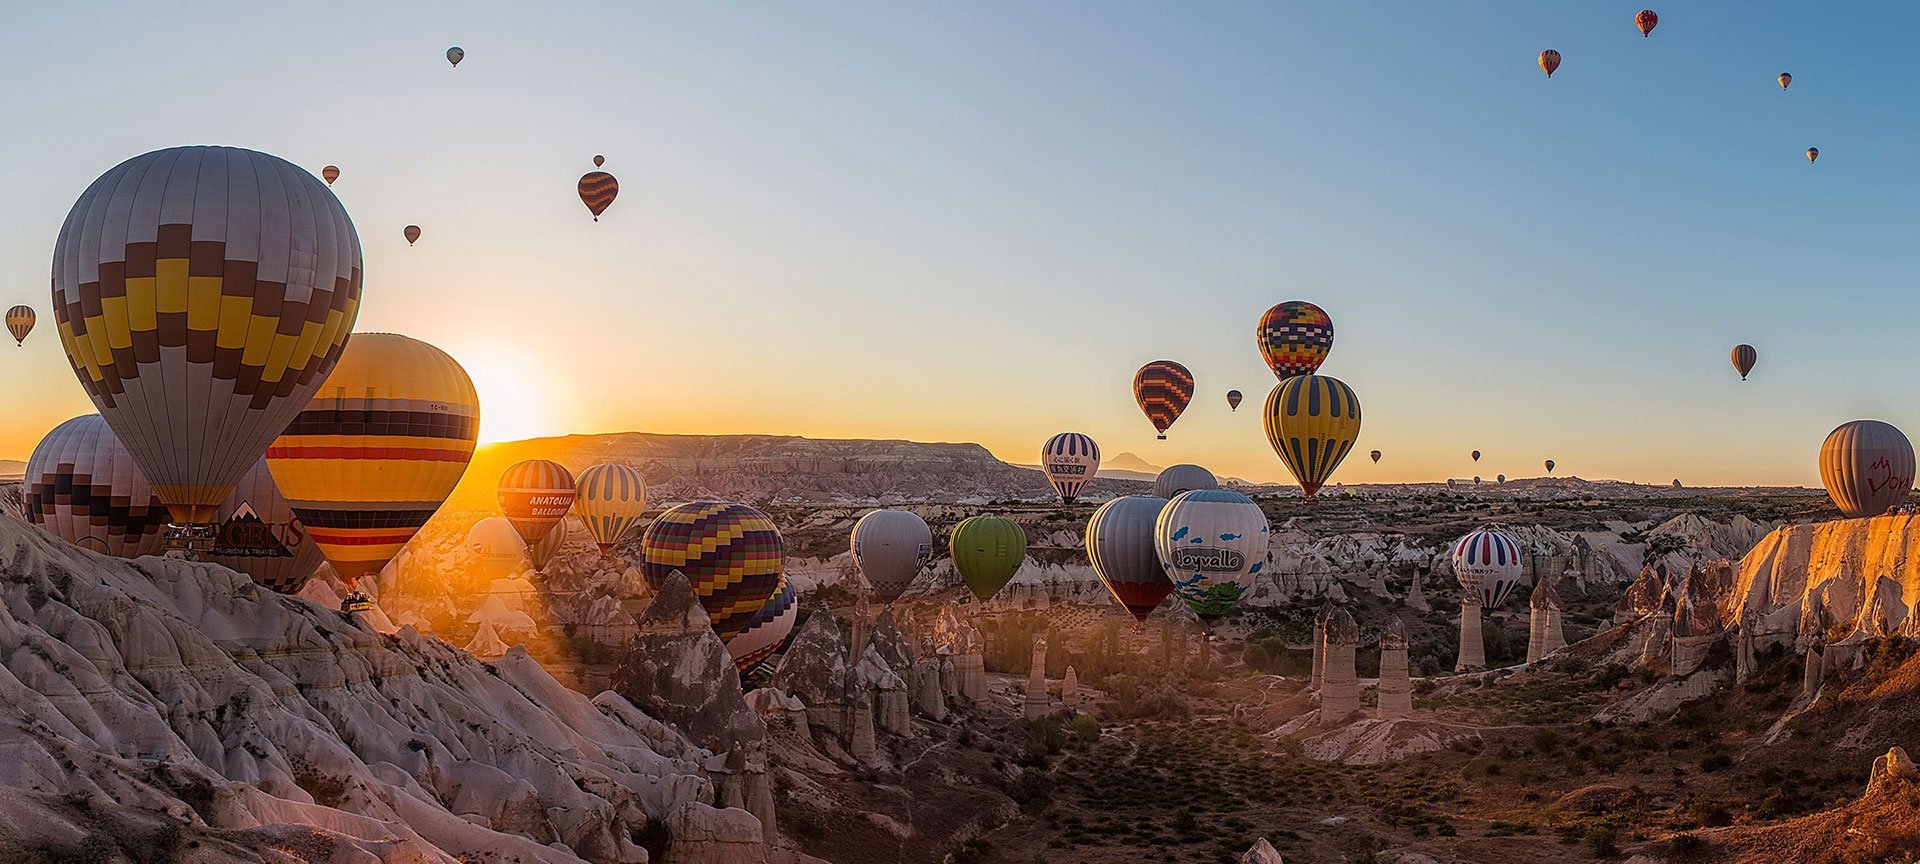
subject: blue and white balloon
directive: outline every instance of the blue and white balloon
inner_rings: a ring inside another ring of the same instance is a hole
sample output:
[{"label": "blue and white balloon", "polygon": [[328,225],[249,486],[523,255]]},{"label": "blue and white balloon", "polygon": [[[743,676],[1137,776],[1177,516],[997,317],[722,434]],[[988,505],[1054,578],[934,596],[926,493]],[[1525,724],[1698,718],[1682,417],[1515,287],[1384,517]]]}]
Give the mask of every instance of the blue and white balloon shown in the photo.
[{"label": "blue and white balloon", "polygon": [[1175,497],[1162,509],[1156,524],[1155,546],[1160,562],[1177,594],[1208,625],[1220,618],[1249,590],[1268,563],[1270,524],[1260,507],[1244,494],[1226,490],[1212,489],[1188,491]]}]

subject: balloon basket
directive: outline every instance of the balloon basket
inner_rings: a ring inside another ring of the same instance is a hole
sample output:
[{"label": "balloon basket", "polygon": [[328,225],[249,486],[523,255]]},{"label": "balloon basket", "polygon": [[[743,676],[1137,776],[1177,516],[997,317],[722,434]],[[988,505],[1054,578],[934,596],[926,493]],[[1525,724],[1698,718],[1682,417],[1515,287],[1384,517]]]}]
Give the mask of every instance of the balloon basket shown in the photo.
[{"label": "balloon basket", "polygon": [[165,557],[189,560],[200,560],[200,556],[211,552],[215,544],[215,526],[207,524],[184,524],[169,523],[164,530]]},{"label": "balloon basket", "polygon": [[340,612],[348,614],[370,611],[375,607],[372,598],[364,592],[355,590],[347,593],[341,601]]}]

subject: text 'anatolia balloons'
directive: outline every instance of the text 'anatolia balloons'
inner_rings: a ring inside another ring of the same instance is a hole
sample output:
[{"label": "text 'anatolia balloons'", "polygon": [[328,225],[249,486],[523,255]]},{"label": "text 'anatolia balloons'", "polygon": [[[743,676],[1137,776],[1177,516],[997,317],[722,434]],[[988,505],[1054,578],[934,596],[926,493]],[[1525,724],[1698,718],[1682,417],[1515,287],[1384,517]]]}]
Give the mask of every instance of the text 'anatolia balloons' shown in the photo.
[{"label": "text 'anatolia balloons'", "polygon": [[162,530],[167,522],[167,510],[154,494],[128,452],[100,415],[88,414],[68,420],[49,432],[29,457],[24,480],[24,513],[29,520],[70,544],[126,559],[163,551]]},{"label": "text 'anatolia balloons'", "polygon": [[577,185],[578,195],[596,221],[614,201],[619,191],[618,183],[612,174],[602,171],[593,171],[582,176]]},{"label": "text 'anatolia balloons'", "polygon": [[1658,23],[1658,16],[1653,10],[1643,9],[1635,15],[1635,25],[1644,37],[1649,36]]},{"label": "text 'anatolia balloons'", "polygon": [[1211,489],[1218,488],[1218,480],[1212,472],[1202,466],[1182,463],[1174,465],[1160,471],[1153,482],[1152,494],[1157,497],[1169,500],[1181,493],[1198,489]]},{"label": "text 'anatolia balloons'", "polygon": [[1168,499],[1155,496],[1127,496],[1109,501],[1096,510],[1088,522],[1084,544],[1093,569],[1115,599],[1140,622],[1144,622],[1150,614],[1173,590],[1173,586],[1159,560],[1155,547],[1155,533],[1158,516]]},{"label": "text 'anatolia balloons'", "polygon": [[359,579],[382,569],[436,512],[460,480],[475,449],[480,420],[479,398],[468,374],[451,356],[426,342],[395,334],[357,333],[326,382],[266,453],[275,482],[343,582],[352,590]]},{"label": "text 'anatolia balloons'", "polygon": [[1456,543],[1451,558],[1456,578],[1470,597],[1477,594],[1482,608],[1492,609],[1501,605],[1515,587],[1523,581],[1524,570],[1521,547],[1515,538],[1504,530],[1488,527],[1473,531]]},{"label": "text 'anatolia balloons'", "polygon": [[1016,523],[1004,517],[984,514],[970,517],[957,524],[950,537],[950,550],[956,570],[964,583],[977,599],[983,602],[995,595],[1018,571],[1025,559],[1026,539],[1024,530]]},{"label": "text 'anatolia balloons'", "polygon": [[30,306],[24,305],[16,305],[7,310],[5,317],[5,325],[10,335],[16,339],[17,347],[23,344],[25,338],[29,335],[37,320],[36,314]]},{"label": "text 'anatolia balloons'", "polygon": [[1050,484],[1065,504],[1072,504],[1083,487],[1095,477],[1101,458],[1098,446],[1089,436],[1074,432],[1062,432],[1051,437],[1042,447],[1042,469]]},{"label": "text 'anatolia balloons'", "polygon": [[310,173],[274,156],[235,148],[195,146],[156,151],[130,159],[102,175],[76,202],[62,230],[54,253],[52,305],[64,350],[93,402],[180,525],[206,525],[274,438],[312,397],[342,355],[359,308],[362,254],[351,221],[333,194]]},{"label": "text 'anatolia balloons'", "polygon": [[1147,364],[1137,371],[1133,384],[1135,399],[1140,408],[1157,430],[1159,439],[1165,439],[1165,432],[1178,418],[1190,402],[1194,391],[1194,378],[1182,364],[1168,360],[1158,360]]},{"label": "text 'anatolia balloons'", "polygon": [[1231,411],[1237,411],[1237,407],[1243,400],[1243,395],[1240,390],[1235,389],[1227,391],[1226,398]]},{"label": "text 'anatolia balloons'", "polygon": [[904,594],[932,555],[932,536],[930,528],[923,518],[909,511],[893,509],[881,509],[868,512],[856,522],[850,538],[851,553],[856,565],[868,584],[875,599],[889,605]]},{"label": "text 'anatolia balloons'", "polygon": [[1915,474],[1915,455],[1909,440],[1900,430],[1890,424],[1875,420],[1855,420],[1841,425],[1831,432],[1822,445],[1819,464],[1822,480],[1830,496],[1843,515],[1850,518],[1870,517],[1883,515],[1906,499],[1913,485]]},{"label": "text 'anatolia balloons'", "polygon": [[745,504],[705,501],[682,504],[665,510],[648,527],[642,537],[643,573],[656,592],[672,573],[679,572],[687,578],[720,639],[727,642],[740,634],[778,593],[783,567],[783,542],[779,531],[765,514]]},{"label": "text 'anatolia balloons'", "polygon": [[1298,481],[1307,497],[1313,497],[1352,449],[1361,429],[1361,410],[1355,394],[1345,383],[1329,376],[1303,375],[1284,380],[1270,392],[1265,407],[1263,421],[1270,444]]},{"label": "text 'anatolia balloons'", "polygon": [[325,165],[322,170],[322,177],[326,183],[330,186],[337,180],[341,173],[339,167],[332,165]]},{"label": "text 'anatolia balloons'", "polygon": [[283,594],[298,594],[323,561],[325,557],[276,484],[264,457],[238,483],[232,495],[217,512],[212,548],[204,553],[203,559],[248,575],[256,584]]},{"label": "text 'anatolia balloons'", "polygon": [[603,555],[609,553],[628,528],[643,515],[646,508],[645,482],[639,472],[626,465],[602,464],[590,467],[580,475],[577,486],[577,496],[574,508]]},{"label": "text 'anatolia balloons'", "polygon": [[572,507],[576,497],[576,480],[564,466],[549,460],[527,460],[515,464],[505,471],[499,481],[496,494],[499,507],[528,546],[536,544],[565,517]]},{"label": "text 'anatolia balloons'", "polygon": [[1561,56],[1559,52],[1552,49],[1541,51],[1538,57],[1538,64],[1550,79],[1561,64]]},{"label": "text 'anatolia balloons'", "polygon": [[1276,377],[1282,380],[1295,376],[1316,373],[1330,352],[1335,334],[1330,317],[1324,310],[1311,302],[1296,300],[1276,304],[1263,314],[1256,328],[1256,341],[1263,358]]},{"label": "text 'anatolia balloons'", "polygon": [[1731,362],[1743,381],[1747,379],[1748,375],[1757,361],[1757,350],[1750,345],[1744,343],[1735,346],[1731,352]]},{"label": "text 'anatolia balloons'", "polygon": [[1202,621],[1209,626],[1227,613],[1253,584],[1267,562],[1270,526],[1261,508],[1245,495],[1230,490],[1192,490],[1169,501],[1156,519],[1155,542],[1156,554],[1175,591]]}]

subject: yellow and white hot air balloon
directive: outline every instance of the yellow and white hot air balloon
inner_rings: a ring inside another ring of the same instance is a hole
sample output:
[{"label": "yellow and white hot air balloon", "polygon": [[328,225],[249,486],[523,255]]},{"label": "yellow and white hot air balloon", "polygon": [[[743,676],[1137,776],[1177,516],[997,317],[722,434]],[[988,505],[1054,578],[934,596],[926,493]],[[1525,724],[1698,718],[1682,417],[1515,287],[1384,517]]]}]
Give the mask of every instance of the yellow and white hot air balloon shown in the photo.
[{"label": "yellow and white hot air balloon", "polygon": [[361,249],[349,215],[318,177],[275,156],[236,148],[192,146],[161,150],[134,157],[106,172],[79,197],[61,230],[53,257],[51,305],[63,348],[87,393],[179,525],[199,527],[181,534],[202,536],[218,509],[276,436],[309,401],[343,353],[360,305]]},{"label": "yellow and white hot air balloon", "polygon": [[603,554],[609,553],[620,538],[643,515],[646,508],[645,483],[639,472],[629,466],[616,464],[600,464],[586,469],[579,477],[574,509]]}]

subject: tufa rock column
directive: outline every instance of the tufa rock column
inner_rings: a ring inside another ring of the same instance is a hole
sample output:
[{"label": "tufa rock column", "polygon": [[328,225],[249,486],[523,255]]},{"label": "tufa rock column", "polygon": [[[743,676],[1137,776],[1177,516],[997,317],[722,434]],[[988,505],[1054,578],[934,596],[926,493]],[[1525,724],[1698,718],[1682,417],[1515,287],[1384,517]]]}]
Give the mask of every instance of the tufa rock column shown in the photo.
[{"label": "tufa rock column", "polygon": [[1405,719],[1412,715],[1411,686],[1409,667],[1409,641],[1404,623],[1397,615],[1390,619],[1381,639],[1381,653],[1379,679],[1377,690],[1378,702],[1377,715],[1379,719]]},{"label": "tufa rock column", "polygon": [[1562,614],[1561,601],[1552,582],[1541,582],[1534,588],[1530,600],[1530,619],[1527,663],[1534,663],[1556,650],[1566,646],[1561,624]]},{"label": "tufa rock column", "polygon": [[1310,690],[1319,690],[1324,684],[1325,644],[1327,621],[1337,607],[1332,601],[1328,600],[1317,610],[1314,620]]},{"label": "tufa rock column", "polygon": [[1416,566],[1412,573],[1410,587],[1404,599],[1404,605],[1417,611],[1429,611],[1430,607],[1424,595],[1422,586],[1423,575]]},{"label": "tufa rock column", "polygon": [[1486,667],[1481,618],[1481,598],[1478,585],[1476,584],[1464,592],[1461,602],[1459,649],[1455,672],[1478,671]]},{"label": "tufa rock column", "polygon": [[1355,656],[1359,640],[1359,631],[1353,618],[1343,609],[1336,609],[1327,621],[1325,633],[1325,663],[1321,702],[1320,720],[1324,724],[1338,721],[1358,711],[1360,707],[1358,681],[1355,666]]},{"label": "tufa rock column", "polygon": [[1063,705],[1069,711],[1077,711],[1080,703],[1078,691],[1079,681],[1076,670],[1073,666],[1068,666],[1064,674],[1062,690]]},{"label": "tufa rock column", "polygon": [[1028,720],[1037,719],[1045,715],[1050,710],[1050,703],[1045,675],[1045,669],[1047,645],[1044,634],[1036,634],[1034,638],[1028,678],[1024,698],[1024,713]]}]

